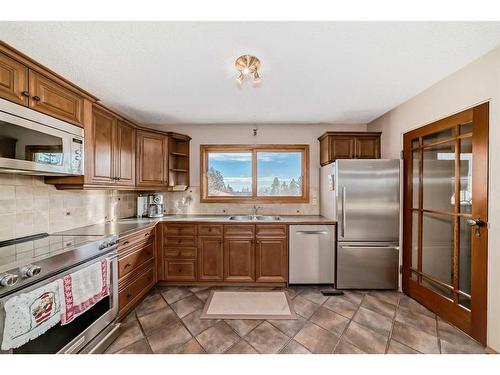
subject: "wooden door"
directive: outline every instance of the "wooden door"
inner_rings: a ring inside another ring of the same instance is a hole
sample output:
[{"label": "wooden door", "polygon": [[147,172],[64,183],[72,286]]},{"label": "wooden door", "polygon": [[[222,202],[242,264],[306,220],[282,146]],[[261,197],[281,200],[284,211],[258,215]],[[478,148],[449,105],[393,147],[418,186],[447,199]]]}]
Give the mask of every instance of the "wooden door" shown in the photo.
[{"label": "wooden door", "polygon": [[288,254],[287,239],[271,238],[266,239],[258,239],[256,246],[256,282],[287,282]]},{"label": "wooden door", "polygon": [[118,120],[116,124],[115,149],[114,155],[115,161],[115,176],[117,185],[126,186],[135,186],[135,149],[136,145],[135,128],[123,121]]},{"label": "wooden door", "polygon": [[404,135],[404,186],[403,291],[443,318],[449,321],[482,343],[486,344],[487,255],[488,217],[487,207],[488,197],[488,102],[410,132]]},{"label": "wooden door", "polygon": [[217,237],[199,237],[198,242],[198,269],[199,267],[198,278],[201,281],[223,281],[223,248],[222,239]]},{"label": "wooden door", "polygon": [[246,238],[232,238],[224,240],[224,281],[239,282],[253,282],[255,279],[255,257],[254,240]]},{"label": "wooden door", "polygon": [[116,118],[112,115],[106,112],[94,107],[92,116],[93,116],[90,141],[93,152],[91,158],[87,158],[87,162],[92,163],[92,174],[91,178],[92,182],[101,183],[114,183],[114,144],[113,140],[115,135],[114,129],[115,129]]},{"label": "wooden door", "polygon": [[166,136],[156,133],[143,131],[137,131],[137,151],[138,155],[137,170],[137,186],[157,186],[161,187],[167,184],[167,169],[166,159],[167,155],[166,150]]},{"label": "wooden door", "polygon": [[376,136],[357,136],[355,140],[355,158],[360,159],[376,159],[380,158],[380,137]]},{"label": "wooden door", "polygon": [[354,156],[354,137],[348,136],[331,136],[330,141],[330,160],[333,161],[337,159],[352,159]]},{"label": "wooden door", "polygon": [[83,98],[72,91],[58,84],[38,73],[31,70],[29,72],[29,91],[30,95],[29,106],[34,109],[49,115],[72,123],[79,126],[83,126]]},{"label": "wooden door", "polygon": [[28,68],[22,64],[2,53],[0,53],[0,97],[28,107],[28,99],[29,95],[28,88]]}]

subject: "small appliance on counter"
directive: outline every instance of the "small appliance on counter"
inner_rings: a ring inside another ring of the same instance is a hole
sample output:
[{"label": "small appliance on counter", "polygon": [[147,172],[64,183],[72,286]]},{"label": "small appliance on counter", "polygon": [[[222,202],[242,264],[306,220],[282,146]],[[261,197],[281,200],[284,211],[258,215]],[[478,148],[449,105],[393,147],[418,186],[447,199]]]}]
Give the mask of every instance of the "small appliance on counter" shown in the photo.
[{"label": "small appliance on counter", "polygon": [[163,199],[163,195],[158,193],[148,194],[148,217],[153,218],[161,217],[163,216],[164,206]]},{"label": "small appliance on counter", "polygon": [[136,217],[138,218],[147,217],[148,215],[148,197],[149,196],[140,194],[137,198],[137,210]]}]

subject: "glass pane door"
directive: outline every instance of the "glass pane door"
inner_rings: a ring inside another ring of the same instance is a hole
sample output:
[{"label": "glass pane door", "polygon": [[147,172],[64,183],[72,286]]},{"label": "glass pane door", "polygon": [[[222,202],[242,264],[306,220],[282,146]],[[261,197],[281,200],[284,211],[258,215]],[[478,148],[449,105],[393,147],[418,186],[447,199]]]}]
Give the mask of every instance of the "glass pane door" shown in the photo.
[{"label": "glass pane door", "polygon": [[485,341],[486,323],[487,217],[487,175],[488,171],[487,154],[488,104],[484,104],[404,134],[405,184],[403,279],[403,291],[474,337]]}]

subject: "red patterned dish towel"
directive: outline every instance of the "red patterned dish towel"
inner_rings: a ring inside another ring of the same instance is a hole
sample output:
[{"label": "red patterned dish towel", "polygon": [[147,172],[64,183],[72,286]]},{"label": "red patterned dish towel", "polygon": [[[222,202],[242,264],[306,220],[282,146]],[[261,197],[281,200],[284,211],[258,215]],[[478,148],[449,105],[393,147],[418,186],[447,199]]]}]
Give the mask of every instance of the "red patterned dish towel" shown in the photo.
[{"label": "red patterned dish towel", "polygon": [[77,317],[86,311],[102,299],[109,295],[110,271],[110,265],[109,260],[102,260],[83,269],[68,275],[59,281],[61,284],[60,288],[61,298],[61,324],[65,325],[70,323]]}]

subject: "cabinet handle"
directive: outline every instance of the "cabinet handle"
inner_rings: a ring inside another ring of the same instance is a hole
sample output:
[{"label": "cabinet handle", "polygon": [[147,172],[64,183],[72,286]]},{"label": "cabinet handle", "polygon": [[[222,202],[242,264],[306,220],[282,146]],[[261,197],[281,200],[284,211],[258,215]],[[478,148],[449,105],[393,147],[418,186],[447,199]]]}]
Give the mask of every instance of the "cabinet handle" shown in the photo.
[{"label": "cabinet handle", "polygon": [[35,95],[34,97],[33,95],[33,100],[37,101],[37,102],[41,100],[41,98],[40,97]]},{"label": "cabinet handle", "polygon": [[22,91],[21,93],[23,96],[30,97],[30,93],[27,91]]},{"label": "cabinet handle", "polygon": [[123,245],[127,245],[131,242],[127,241],[126,241],[123,243]]},{"label": "cabinet handle", "polygon": [[149,236],[151,234],[149,233],[145,233],[145,237]]},{"label": "cabinet handle", "polygon": [[132,264],[128,263],[124,266],[124,270],[125,269],[131,266],[131,265]]}]

